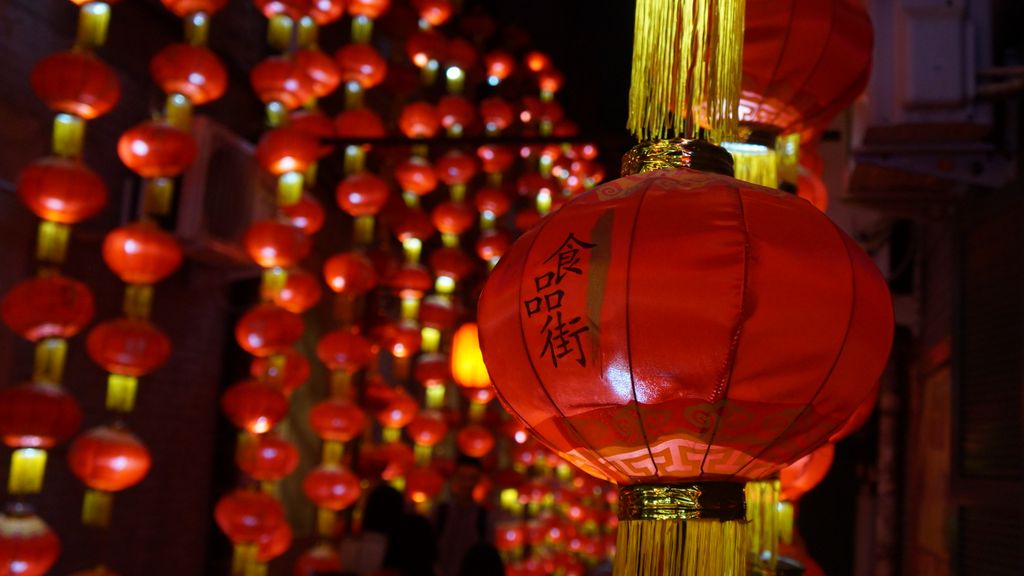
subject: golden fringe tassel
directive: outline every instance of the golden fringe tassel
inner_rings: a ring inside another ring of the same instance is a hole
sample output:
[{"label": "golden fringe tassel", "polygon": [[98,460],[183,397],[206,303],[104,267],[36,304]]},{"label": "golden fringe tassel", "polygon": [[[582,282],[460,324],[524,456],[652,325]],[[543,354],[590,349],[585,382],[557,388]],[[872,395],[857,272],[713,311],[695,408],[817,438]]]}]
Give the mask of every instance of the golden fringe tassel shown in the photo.
[{"label": "golden fringe tassel", "polygon": [[784,501],[778,504],[778,526],[780,541],[788,545],[792,544],[795,517],[793,503]]},{"label": "golden fringe tassel", "polygon": [[753,553],[754,563],[754,574],[774,574],[777,560],[778,544],[778,507],[780,487],[780,483],[777,479],[746,483],[745,494],[747,505],[747,513],[750,547]]},{"label": "golden fringe tassel", "polygon": [[787,182],[794,185],[798,182],[799,170],[799,157],[801,136],[798,132],[779,136],[776,142],[776,151],[778,155],[778,168],[779,180],[783,182]]},{"label": "golden fringe tassel", "polygon": [[621,521],[618,527],[617,548],[613,569],[613,576],[746,576],[749,551],[749,535],[746,524],[741,521],[697,520],[633,520]]},{"label": "golden fringe tassel", "polygon": [[743,144],[733,145],[727,143],[723,147],[733,155],[735,178],[739,180],[771,188],[778,188],[779,184],[778,175],[778,160],[777,153],[773,150],[761,146]]},{"label": "golden fringe tassel", "polygon": [[711,142],[717,143],[734,138],[738,130],[745,0],[637,0],[632,74],[627,127],[640,140],[670,137],[697,138],[703,129]]}]

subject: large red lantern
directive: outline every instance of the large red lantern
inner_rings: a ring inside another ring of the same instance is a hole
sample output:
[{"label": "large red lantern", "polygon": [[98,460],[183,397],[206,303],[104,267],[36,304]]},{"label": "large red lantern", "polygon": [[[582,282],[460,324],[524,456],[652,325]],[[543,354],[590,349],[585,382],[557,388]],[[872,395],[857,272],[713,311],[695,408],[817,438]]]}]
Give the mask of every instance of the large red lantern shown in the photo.
[{"label": "large red lantern", "polygon": [[146,121],[124,132],[118,142],[118,154],[123,163],[134,172],[144,178],[177,177],[193,162],[197,154],[196,144],[188,132],[166,123],[154,121]]},{"label": "large red lantern", "polygon": [[0,439],[9,448],[49,448],[71,436],[78,428],[81,421],[81,412],[74,397],[55,384],[39,382],[30,382],[3,388],[0,392]]},{"label": "large red lantern", "polygon": [[69,448],[68,459],[69,469],[87,486],[95,490],[107,492],[117,492],[133,486],[142,480],[149,471],[151,460],[148,450],[138,437],[121,427],[100,426],[85,432],[74,441]]},{"label": "large red lantern", "polygon": [[120,99],[120,84],[116,73],[105,63],[88,52],[68,51],[50,55],[36,64],[32,71],[30,82],[35,93],[52,110],[77,116],[87,120],[94,119],[107,113]]},{"label": "large red lantern", "polygon": [[193,105],[201,105],[219,99],[227,88],[227,73],[218,56],[207,48],[188,44],[170,44],[159,51],[150,61],[150,73],[154,80],[166,94],[180,94],[188,98]]},{"label": "large red lantern", "polygon": [[102,247],[102,255],[109,268],[124,282],[130,284],[156,284],[178,269],[183,257],[182,251],[175,237],[149,222],[134,222],[113,230],[107,234]]},{"label": "large red lantern", "polygon": [[167,336],[157,327],[148,321],[120,318],[103,322],[92,329],[87,338],[86,347],[91,358],[108,372],[128,376],[138,377],[150,373],[164,363],[171,353],[171,343]]},{"label": "large red lantern", "polygon": [[93,296],[86,285],[73,279],[61,276],[42,276],[25,280],[15,285],[4,297],[0,305],[0,316],[9,328],[24,338],[33,342],[46,338],[69,338],[75,335],[91,320],[94,310]]},{"label": "large red lantern", "polygon": [[[816,209],[800,199],[723,176],[683,168],[648,172],[622,178],[579,196],[523,235],[499,262],[482,293],[479,310],[483,355],[504,405],[560,456],[596,476],[621,484],[619,542],[639,537],[637,530],[667,530],[684,517],[657,525],[646,519],[663,502],[690,498],[706,517],[722,522],[686,524],[685,540],[706,536],[725,543],[742,527],[743,482],[762,479],[821,445],[845,422],[874,385],[886,361],[893,330],[891,299],[878,269],[856,244]],[[728,171],[723,151],[693,141],[642,145],[627,158],[627,169],[640,172],[682,151],[692,164]],[[746,561],[745,551],[737,549],[717,559],[716,569],[739,569]],[[632,546],[616,563],[621,574],[646,551]],[[668,559],[679,552],[667,546],[645,550]]]},{"label": "large red lantern", "polygon": [[36,161],[23,169],[19,176],[17,190],[23,202],[39,217],[51,221],[67,224],[75,223],[90,217],[98,212],[106,204],[107,192],[106,185],[96,173],[80,162],[63,158],[47,157]]},{"label": "large red lantern", "polygon": [[27,511],[0,512],[0,574],[15,576],[44,576],[57,559],[60,551],[60,541],[51,528],[38,516]]}]

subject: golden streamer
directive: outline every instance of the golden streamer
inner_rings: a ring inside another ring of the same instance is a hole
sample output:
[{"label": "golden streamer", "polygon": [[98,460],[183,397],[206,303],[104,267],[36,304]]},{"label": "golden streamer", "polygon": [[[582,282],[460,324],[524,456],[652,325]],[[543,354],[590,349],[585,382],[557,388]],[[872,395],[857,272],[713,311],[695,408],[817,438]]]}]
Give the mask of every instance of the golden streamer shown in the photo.
[{"label": "golden streamer", "polygon": [[779,538],[778,525],[779,518],[778,511],[780,484],[778,479],[747,483],[745,491],[747,504],[747,515],[750,546],[754,560],[754,574],[774,574],[777,561],[778,542]]},{"label": "golden streamer", "polygon": [[639,140],[670,137],[696,138],[704,134],[713,142],[721,142],[734,137],[737,131],[742,59],[744,0],[637,0],[628,128]]},{"label": "golden streamer", "polygon": [[778,509],[778,528],[780,541],[788,545],[792,544],[794,523],[795,519],[794,508],[792,502],[779,502]]},{"label": "golden streamer", "polygon": [[779,180],[795,185],[798,181],[799,167],[799,156],[801,135],[798,133],[791,133],[779,137],[776,144],[776,150],[778,154],[779,174]]},{"label": "golden streamer", "polygon": [[695,520],[630,520],[620,522],[618,527],[617,546],[618,551],[614,560],[613,575],[621,576],[747,576],[749,534],[743,521]]},{"label": "golden streamer", "polygon": [[758,145],[725,143],[723,147],[732,154],[736,179],[754,184],[771,188],[779,188],[778,156],[775,150]]}]

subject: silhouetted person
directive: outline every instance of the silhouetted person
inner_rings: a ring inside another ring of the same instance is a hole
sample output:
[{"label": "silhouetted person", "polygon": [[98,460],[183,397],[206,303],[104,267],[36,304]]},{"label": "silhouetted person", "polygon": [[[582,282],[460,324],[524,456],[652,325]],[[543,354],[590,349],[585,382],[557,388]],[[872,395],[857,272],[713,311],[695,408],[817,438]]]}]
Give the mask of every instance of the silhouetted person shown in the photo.
[{"label": "silhouetted person", "polygon": [[483,542],[479,542],[468,550],[462,561],[459,573],[459,576],[505,576],[505,569],[502,559],[496,547],[491,544]]},{"label": "silhouetted person", "polygon": [[482,465],[478,459],[460,455],[457,460],[449,485],[451,500],[439,504],[435,511],[435,526],[438,537],[438,552],[440,572],[441,576],[458,576],[463,559],[471,548],[478,543],[493,543],[493,529],[487,509],[473,500],[473,491],[482,476]]},{"label": "silhouetted person", "polygon": [[371,576],[433,576],[437,557],[435,537],[429,521],[420,515],[404,513],[404,500],[403,495],[388,484],[379,484],[369,493],[363,515],[362,532],[359,536],[347,539],[342,543],[341,552],[344,573]]}]

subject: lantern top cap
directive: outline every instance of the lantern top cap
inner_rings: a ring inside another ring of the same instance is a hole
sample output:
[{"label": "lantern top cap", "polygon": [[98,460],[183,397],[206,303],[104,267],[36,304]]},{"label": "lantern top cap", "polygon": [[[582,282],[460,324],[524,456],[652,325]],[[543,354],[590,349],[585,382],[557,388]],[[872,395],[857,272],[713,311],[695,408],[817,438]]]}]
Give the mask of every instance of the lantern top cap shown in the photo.
[{"label": "lantern top cap", "polygon": [[630,149],[623,157],[621,175],[626,176],[668,168],[688,168],[732,177],[734,173],[732,156],[723,148],[702,139],[677,139],[660,139],[644,141]]}]

